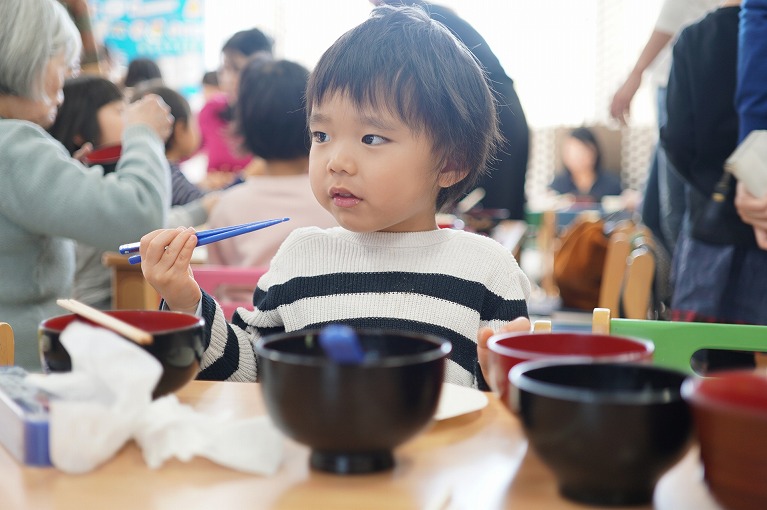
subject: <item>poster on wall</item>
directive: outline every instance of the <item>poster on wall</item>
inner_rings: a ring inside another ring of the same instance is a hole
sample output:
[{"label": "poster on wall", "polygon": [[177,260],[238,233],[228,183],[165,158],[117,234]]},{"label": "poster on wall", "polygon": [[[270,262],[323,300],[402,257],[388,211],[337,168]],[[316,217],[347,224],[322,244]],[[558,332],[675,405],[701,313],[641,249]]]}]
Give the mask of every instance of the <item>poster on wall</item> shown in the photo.
[{"label": "poster on wall", "polygon": [[97,38],[101,38],[116,63],[124,70],[130,61],[136,58],[147,57],[154,59],[160,67],[166,84],[178,90],[188,97],[199,92],[204,66],[204,0],[90,0],[93,27]]}]

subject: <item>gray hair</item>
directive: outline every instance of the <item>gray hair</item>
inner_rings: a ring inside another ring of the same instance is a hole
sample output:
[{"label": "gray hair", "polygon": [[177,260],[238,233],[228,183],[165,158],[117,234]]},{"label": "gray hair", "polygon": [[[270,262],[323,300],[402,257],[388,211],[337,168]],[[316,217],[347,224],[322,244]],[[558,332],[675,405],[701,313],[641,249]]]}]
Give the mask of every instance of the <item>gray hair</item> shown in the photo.
[{"label": "gray hair", "polygon": [[73,69],[78,69],[82,42],[78,31],[65,8],[56,0],[0,0],[0,95],[9,95],[37,100],[47,99],[45,92],[45,74],[47,66],[51,59],[63,55]]}]

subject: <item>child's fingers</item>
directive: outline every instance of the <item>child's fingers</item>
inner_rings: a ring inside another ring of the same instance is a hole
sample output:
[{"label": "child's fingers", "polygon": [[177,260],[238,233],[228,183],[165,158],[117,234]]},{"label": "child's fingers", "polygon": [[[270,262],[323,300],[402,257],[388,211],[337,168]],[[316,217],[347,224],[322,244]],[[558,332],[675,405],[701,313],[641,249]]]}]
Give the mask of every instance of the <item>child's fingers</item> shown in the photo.
[{"label": "child's fingers", "polygon": [[479,330],[477,338],[478,342],[478,348],[487,348],[487,343],[489,339],[494,333],[493,329],[488,327],[484,327]]},{"label": "child's fingers", "polygon": [[525,317],[519,317],[501,327],[500,332],[529,332],[531,328],[531,324],[529,319]]}]

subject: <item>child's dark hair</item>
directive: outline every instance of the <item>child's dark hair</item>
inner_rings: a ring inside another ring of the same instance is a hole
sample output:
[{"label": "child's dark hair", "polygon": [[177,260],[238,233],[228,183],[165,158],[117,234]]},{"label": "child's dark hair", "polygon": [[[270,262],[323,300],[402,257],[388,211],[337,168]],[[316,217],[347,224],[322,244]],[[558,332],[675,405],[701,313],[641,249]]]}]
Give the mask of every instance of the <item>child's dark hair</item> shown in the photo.
[{"label": "child's dark hair", "polygon": [[223,46],[221,51],[224,53],[234,51],[241,53],[242,55],[249,56],[259,52],[264,52],[272,54],[273,40],[260,30],[256,28],[245,30],[237,32],[228,39]]},{"label": "child's dark hair", "polygon": [[47,130],[51,135],[63,144],[71,155],[88,142],[96,146],[100,145],[102,133],[98,121],[98,110],[107,104],[125,99],[118,86],[109,80],[95,75],[83,75],[75,78],[68,79],[63,86],[64,100],[60,106],[54,124]]},{"label": "child's dark hair", "polygon": [[192,115],[190,106],[188,102],[180,93],[173,89],[163,85],[152,85],[145,87],[141,87],[131,98],[131,102],[135,102],[149,94],[155,94],[162,98],[165,103],[170,107],[170,113],[174,116],[174,121],[172,131],[165,144],[166,151],[172,148],[176,126],[180,122],[189,123]]},{"label": "child's dark hair", "polygon": [[594,166],[596,171],[598,172],[602,171],[601,163],[602,158],[601,147],[594,133],[589,128],[583,127],[579,127],[574,129],[570,132],[569,136],[594,149],[595,153],[595,159]]},{"label": "child's dark hair", "polygon": [[219,85],[218,78],[218,73],[215,71],[206,71],[203,75],[201,82],[204,85],[217,86]]},{"label": "child's dark hair", "polygon": [[243,138],[243,145],[249,152],[266,160],[285,160],[309,155],[310,139],[304,107],[304,95],[309,74],[308,70],[299,64],[285,60],[273,61],[251,61],[241,72],[238,98],[235,107],[235,122],[236,130]]},{"label": "child's dark hair", "polygon": [[386,108],[409,126],[414,132],[425,134],[432,141],[434,153],[449,170],[468,171],[467,177],[452,186],[441,190],[437,200],[437,209],[453,205],[475,182],[484,171],[501,138],[495,104],[484,73],[472,53],[441,24],[434,21],[420,8],[384,6],[373,9],[369,19],[340,37],[323,55],[311,74],[306,94],[307,114],[311,116],[311,109],[332,94],[340,92],[346,95],[361,108]]},{"label": "child's dark hair", "polygon": [[140,84],[140,83],[152,80],[162,80],[163,77],[160,69],[157,63],[153,60],[149,58],[136,58],[129,63],[124,83],[125,87],[134,87]]}]

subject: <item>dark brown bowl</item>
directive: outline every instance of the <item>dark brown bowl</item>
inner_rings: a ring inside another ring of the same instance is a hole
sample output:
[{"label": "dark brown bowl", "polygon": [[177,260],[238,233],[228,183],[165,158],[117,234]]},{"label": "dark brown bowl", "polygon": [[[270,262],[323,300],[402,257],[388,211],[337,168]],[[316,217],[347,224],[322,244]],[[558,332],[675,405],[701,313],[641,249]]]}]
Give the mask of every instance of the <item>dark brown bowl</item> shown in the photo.
[{"label": "dark brown bowl", "polygon": [[422,430],[432,418],[437,408],[445,367],[445,359],[452,347],[449,341],[431,336],[394,331],[360,330],[356,333],[367,358],[360,364],[340,364],[327,357],[318,342],[319,331],[302,331],[261,338],[255,348],[259,358],[259,378],[266,407],[274,423],[284,434],[311,448],[310,466],[315,469],[340,474],[359,474],[391,469],[394,465],[393,449]]},{"label": "dark brown bowl", "polygon": [[692,420],[688,406],[679,392],[687,374],[646,364],[537,361],[529,361],[511,368],[510,407],[516,407],[531,446],[555,474],[561,494],[568,499],[592,505],[633,505],[651,503],[657,480],[684,455],[690,443]]},{"label": "dark brown bowl", "polygon": [[[163,373],[153,392],[154,398],[176,391],[195,378],[199,370],[199,364],[204,350],[203,343],[203,319],[192,315],[177,312],[154,310],[114,310],[104,312],[153,334],[153,343],[142,347],[156,358],[162,365]],[[60,340],[60,334],[74,319],[90,322],[73,314],[68,314],[47,319],[41,322],[38,332],[41,362],[44,373],[71,371],[70,357]]]},{"label": "dark brown bowl", "polygon": [[762,510],[767,508],[767,375],[763,372],[744,370],[720,371],[707,378],[691,377],[683,384],[682,393],[692,407],[695,430],[700,446],[701,459],[703,463],[706,483],[714,497],[728,510]]}]

